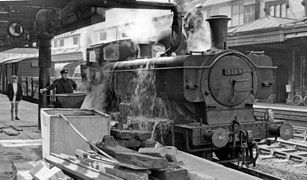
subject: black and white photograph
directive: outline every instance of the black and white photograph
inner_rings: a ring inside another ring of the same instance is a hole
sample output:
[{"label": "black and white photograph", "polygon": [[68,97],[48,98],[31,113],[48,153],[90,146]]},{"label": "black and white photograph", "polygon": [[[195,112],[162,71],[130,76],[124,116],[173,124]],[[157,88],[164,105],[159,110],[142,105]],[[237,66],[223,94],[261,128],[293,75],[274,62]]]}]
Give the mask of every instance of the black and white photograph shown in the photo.
[{"label": "black and white photograph", "polygon": [[307,0],[0,0],[0,180],[307,180]]}]

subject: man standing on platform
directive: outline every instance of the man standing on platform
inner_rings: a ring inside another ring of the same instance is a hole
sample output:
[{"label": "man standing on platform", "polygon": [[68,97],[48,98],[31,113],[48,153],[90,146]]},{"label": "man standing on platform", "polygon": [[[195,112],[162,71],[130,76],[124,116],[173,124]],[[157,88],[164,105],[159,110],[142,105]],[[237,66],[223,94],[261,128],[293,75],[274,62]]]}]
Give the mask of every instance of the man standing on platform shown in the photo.
[{"label": "man standing on platform", "polygon": [[[60,71],[61,75],[61,77],[60,79],[56,79],[51,85],[45,88],[41,89],[40,88],[40,93],[45,93],[43,92],[49,91],[55,88],[56,88],[56,94],[72,93],[77,90],[77,86],[75,82],[72,80],[68,78],[68,70],[64,69]],[[54,104],[56,108],[61,108],[62,106],[57,99],[56,102]]]},{"label": "man standing on platform", "polygon": [[8,84],[7,90],[7,94],[6,92],[8,98],[11,103],[11,121],[14,121],[14,108],[15,110],[15,120],[20,120],[18,116],[18,106],[20,101],[22,97],[22,87],[20,83],[18,83],[18,76],[14,75],[12,75],[11,80],[12,78],[12,82]]}]

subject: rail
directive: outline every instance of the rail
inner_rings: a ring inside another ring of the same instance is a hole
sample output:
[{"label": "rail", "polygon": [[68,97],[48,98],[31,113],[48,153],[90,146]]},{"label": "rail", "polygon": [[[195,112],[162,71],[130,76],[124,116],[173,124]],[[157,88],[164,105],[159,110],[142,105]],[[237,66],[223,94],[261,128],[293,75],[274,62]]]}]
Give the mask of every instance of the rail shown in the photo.
[{"label": "rail", "polygon": [[240,171],[253,176],[260,178],[264,180],[282,180],[284,179],[270,174],[266,173],[256,170],[244,167],[241,167],[235,164],[231,163],[226,163],[228,164],[224,164],[225,166],[230,168],[233,169]]},{"label": "rail", "polygon": [[277,140],[275,144],[270,146],[266,145],[259,146],[259,150],[261,154],[265,154],[266,156],[261,157],[264,158],[273,158],[275,157],[280,158],[284,158],[285,161],[291,160],[305,164],[307,164],[307,145],[294,142],[281,140]]}]

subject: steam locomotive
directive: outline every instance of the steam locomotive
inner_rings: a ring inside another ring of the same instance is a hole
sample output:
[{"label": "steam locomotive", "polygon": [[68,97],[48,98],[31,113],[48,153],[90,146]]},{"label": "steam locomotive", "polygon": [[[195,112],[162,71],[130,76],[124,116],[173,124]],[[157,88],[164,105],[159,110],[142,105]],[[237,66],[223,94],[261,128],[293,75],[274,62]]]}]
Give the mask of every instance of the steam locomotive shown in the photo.
[{"label": "steam locomotive", "polygon": [[[139,46],[137,55],[136,47],[132,42],[124,40],[93,46],[88,49],[88,63],[91,72],[97,75],[97,71],[101,71],[99,78],[107,79],[107,111],[119,110],[121,105],[130,104],[133,115],[140,115],[154,118],[159,117],[166,118],[174,122],[172,135],[176,147],[187,152],[200,155],[207,158],[212,158],[212,152],[222,161],[243,161],[247,164],[254,163],[258,157],[253,152],[257,147],[257,143],[266,138],[277,137],[287,140],[291,138],[293,134],[292,126],[281,121],[260,120],[254,117],[253,108],[254,99],[266,99],[272,93],[273,79],[273,68],[271,58],[265,55],[252,54],[248,55],[227,48],[227,23],[229,19],[225,16],[212,16],[208,20],[211,30],[211,49],[205,52],[191,52],[185,55],[175,56],[169,55],[154,57],[153,53],[159,49],[159,44],[150,44]],[[136,56],[143,57],[142,59],[136,58]]]}]

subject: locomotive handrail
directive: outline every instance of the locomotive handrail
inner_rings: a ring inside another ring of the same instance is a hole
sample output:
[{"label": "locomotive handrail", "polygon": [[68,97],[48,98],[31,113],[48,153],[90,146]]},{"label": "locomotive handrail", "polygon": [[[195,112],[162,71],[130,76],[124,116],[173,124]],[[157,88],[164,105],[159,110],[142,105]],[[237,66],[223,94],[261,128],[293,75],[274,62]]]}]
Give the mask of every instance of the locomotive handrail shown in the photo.
[{"label": "locomotive handrail", "polygon": [[[106,71],[104,71],[108,73],[115,72],[126,72],[137,71],[141,71],[158,70],[164,70],[181,69],[209,69],[213,66],[211,65],[209,66],[182,66],[170,67],[154,68],[139,68],[123,70],[118,70]],[[256,68],[263,69],[277,69],[277,67],[275,66],[255,66]]]},{"label": "locomotive handrail", "polygon": [[124,72],[139,71],[159,70],[164,70],[181,69],[209,69],[213,67],[213,66],[218,60],[227,55],[234,54],[234,55],[238,55],[247,59],[255,68],[262,69],[277,69],[277,66],[259,66],[254,63],[250,58],[241,53],[237,52],[236,53],[232,52],[226,52],[216,58],[215,59],[210,65],[202,66],[183,66],[165,67],[161,67],[151,68],[153,67],[147,68],[141,68],[125,69],[117,70],[107,71],[105,71],[109,73],[112,72]]}]

